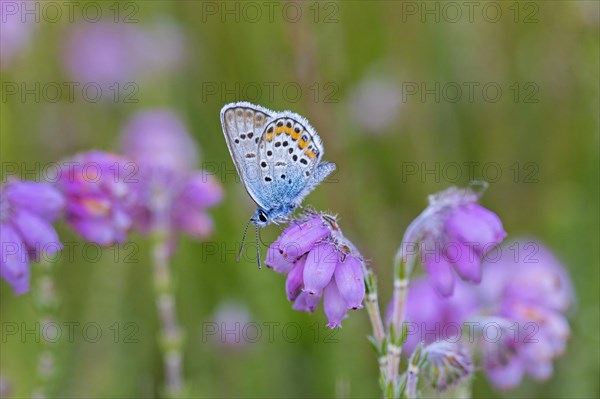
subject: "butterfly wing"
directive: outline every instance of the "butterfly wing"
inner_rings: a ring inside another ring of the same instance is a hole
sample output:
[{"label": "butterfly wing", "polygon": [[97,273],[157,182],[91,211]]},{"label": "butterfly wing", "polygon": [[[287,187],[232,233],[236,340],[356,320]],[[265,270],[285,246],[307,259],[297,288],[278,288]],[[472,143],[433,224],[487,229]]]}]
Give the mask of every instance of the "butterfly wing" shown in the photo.
[{"label": "butterfly wing", "polygon": [[247,191],[253,200],[261,207],[269,209],[269,206],[266,202],[265,193],[261,186],[261,171],[259,165],[259,157],[258,148],[261,136],[266,126],[273,118],[276,113],[263,107],[245,102],[228,103],[222,108],[220,113],[223,132],[232,158],[238,173]]},{"label": "butterfly wing", "polygon": [[258,153],[261,184],[265,192],[264,199],[269,209],[276,208],[286,205],[298,206],[304,197],[330,173],[335,169],[335,165],[328,163],[320,163],[324,152],[323,145],[320,138],[314,129],[304,117],[288,111],[277,114],[266,124],[258,145]]},{"label": "butterfly wing", "polygon": [[296,205],[300,205],[304,198],[312,191],[326,178],[336,169],[336,164],[329,162],[320,162],[315,168],[310,180],[306,184],[302,191],[296,196],[295,201]]}]

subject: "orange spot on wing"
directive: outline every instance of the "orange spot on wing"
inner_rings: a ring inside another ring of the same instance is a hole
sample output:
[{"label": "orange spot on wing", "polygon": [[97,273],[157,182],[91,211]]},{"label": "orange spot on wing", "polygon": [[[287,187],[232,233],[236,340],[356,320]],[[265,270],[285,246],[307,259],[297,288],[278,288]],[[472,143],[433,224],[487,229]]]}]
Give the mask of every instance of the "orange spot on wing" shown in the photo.
[{"label": "orange spot on wing", "polygon": [[287,133],[285,134],[289,135],[292,133],[292,129],[286,126],[279,126],[281,127],[277,127],[275,131],[276,134]]},{"label": "orange spot on wing", "polygon": [[298,142],[298,146],[302,149],[303,149],[308,145],[308,141],[300,140]]},{"label": "orange spot on wing", "polygon": [[315,157],[316,155],[315,153],[309,150],[308,150],[304,152],[306,156],[307,155],[310,159],[311,157],[311,159]]},{"label": "orange spot on wing", "polygon": [[274,134],[272,133],[266,133],[265,136],[266,141],[271,142],[273,139]]}]

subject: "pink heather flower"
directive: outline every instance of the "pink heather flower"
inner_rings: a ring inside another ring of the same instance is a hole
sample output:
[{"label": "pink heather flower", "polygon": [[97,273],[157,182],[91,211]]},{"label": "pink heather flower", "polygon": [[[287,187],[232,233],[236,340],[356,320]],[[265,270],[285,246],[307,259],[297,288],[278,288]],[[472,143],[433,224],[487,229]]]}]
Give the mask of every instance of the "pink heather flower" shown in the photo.
[{"label": "pink heather flower", "polygon": [[534,240],[518,240],[503,246],[501,254],[494,262],[490,261],[485,262],[484,278],[481,285],[477,290],[487,313],[498,317],[510,326],[518,325],[518,335],[512,328],[498,343],[488,342],[483,346],[483,355],[484,369],[492,384],[501,389],[508,389],[517,387],[525,373],[538,380],[545,380],[551,375],[553,368],[552,363],[554,359],[562,354],[570,334],[569,325],[564,315],[573,302],[573,294],[571,282],[565,270],[553,254],[539,242]]},{"label": "pink heather flower", "polygon": [[180,172],[186,172],[196,166],[198,156],[195,143],[182,120],[174,113],[166,109],[151,109],[138,112],[131,117],[123,129],[122,142],[121,146],[124,153],[142,167],[157,168],[163,168]]},{"label": "pink heather flower", "polygon": [[109,153],[95,151],[81,154],[71,160],[63,162],[63,172],[59,181],[59,187],[67,199],[66,214],[66,220],[84,239],[103,245],[109,245],[125,241],[127,232],[132,224],[131,213],[135,198],[135,193],[132,189],[132,184],[136,182],[139,177],[136,173],[135,164],[125,158]]},{"label": "pink heather flower", "polygon": [[422,368],[422,373],[432,387],[441,392],[464,381],[473,374],[473,365],[469,354],[466,349],[459,343],[443,341],[438,341],[426,346],[423,350],[423,355],[426,359]]},{"label": "pink heather flower", "polygon": [[276,271],[285,274],[289,272],[293,267],[296,260],[313,248],[316,243],[330,236],[330,230],[320,217],[314,217],[301,222],[295,222],[285,229],[278,239],[269,247],[265,264]]},{"label": "pink heather flower", "polygon": [[416,232],[415,241],[420,241],[421,262],[428,274],[430,282],[439,293],[445,296],[451,296],[455,285],[454,270],[464,280],[479,284],[481,277],[481,261],[486,252],[493,248],[503,240],[506,235],[500,220],[494,213],[477,204],[478,195],[469,189],[459,189],[452,187],[444,191],[429,197],[430,205],[411,226]]},{"label": "pink heather flower", "polygon": [[287,276],[286,283],[286,290],[287,296],[289,301],[295,301],[297,297],[301,294],[304,282],[304,268],[306,261],[306,256],[303,256],[294,263],[292,268]]},{"label": "pink heather flower", "polygon": [[362,260],[361,256],[351,243],[343,236],[334,217],[324,214],[310,213],[303,216],[300,220],[292,222],[269,248],[265,264],[276,271],[287,275],[286,284],[287,299],[294,302],[293,309],[306,312],[313,312],[322,298],[324,305],[324,310],[329,322],[328,326],[332,328],[339,327],[348,310],[361,308],[365,293],[365,287]]},{"label": "pink heather flower", "polygon": [[58,216],[64,206],[64,199],[58,190],[46,183],[12,181],[0,186],[0,276],[10,284],[16,294],[23,294],[29,290],[29,260],[39,260],[42,255],[51,255],[62,249],[58,236],[51,224]]},{"label": "pink heather flower", "polygon": [[71,78],[79,82],[95,82],[108,91],[108,87],[116,83],[122,84],[135,81],[136,72],[140,66],[135,56],[135,50],[139,45],[140,41],[139,32],[133,24],[117,23],[105,21],[91,24],[87,23],[72,26],[67,36],[64,61],[67,71]]},{"label": "pink heather flower", "polygon": [[566,272],[554,255],[536,240],[517,240],[500,247],[494,259],[485,261],[483,277],[480,285],[476,286],[457,281],[453,297],[443,297],[421,278],[410,283],[407,301],[406,316],[408,333],[404,348],[408,353],[421,341],[428,343],[441,341],[456,342],[457,337],[472,342],[473,335],[460,330],[468,320],[480,338],[474,342],[474,349],[481,353],[483,369],[491,383],[499,389],[510,389],[518,386],[524,376],[528,375],[537,380],[548,379],[552,372],[554,359],[562,354],[570,334],[569,324],[564,314],[573,303],[573,292],[570,280]]},{"label": "pink heather flower", "polygon": [[0,0],[0,69],[4,69],[10,66],[14,60],[29,46],[34,28],[34,16],[28,16],[23,20],[24,13],[21,11],[22,3],[14,1],[10,1]]},{"label": "pink heather flower", "polygon": [[311,295],[318,295],[329,283],[332,279],[335,270],[340,260],[340,255],[335,247],[332,243],[324,242],[316,245],[308,254],[305,262],[303,274],[304,290]]},{"label": "pink heather flower", "polygon": [[[214,222],[207,212],[208,209],[220,203],[223,197],[223,190],[221,186],[214,177],[203,171],[192,172],[182,183],[177,190],[171,208],[172,226],[180,229],[192,237],[200,239],[206,237],[211,234],[214,229]],[[174,184],[173,188],[178,187]]]},{"label": "pink heather flower", "polygon": [[[114,84],[136,83],[140,80],[148,80],[178,68],[185,52],[185,45],[181,31],[176,24],[164,21],[160,21],[150,26],[142,27],[138,24],[118,23],[111,21],[99,21],[101,22],[75,25],[69,30],[64,51],[64,62],[66,70],[73,79],[81,83],[95,83],[112,95],[102,97],[112,99],[116,89]],[[120,87],[121,93],[131,93],[126,88]]]},{"label": "pink heather flower", "polygon": [[[422,277],[412,281],[409,286],[406,307],[407,338],[403,347],[406,352],[411,353],[419,342],[431,343],[451,339],[456,335],[460,335],[460,330],[463,323],[480,309],[478,298],[472,287],[460,281],[456,284],[454,294],[450,297],[444,297],[437,292],[426,279]],[[392,306],[388,306],[385,320],[389,323],[392,313]]]},{"label": "pink heather flower", "polygon": [[365,291],[364,274],[363,276],[362,262],[355,257],[347,256],[340,262],[340,266],[335,268],[334,274],[337,285],[344,300],[350,309],[357,309],[362,308],[362,301],[364,297]]},{"label": "pink heather flower", "polygon": [[341,320],[346,317],[348,306],[339,289],[334,279],[332,279],[325,288],[324,293],[324,311],[328,321],[327,327],[332,328],[341,327]]},{"label": "pink heather flower", "polygon": [[292,305],[292,309],[303,312],[309,312],[311,313],[315,311],[320,301],[321,301],[322,295],[311,295],[306,292],[301,292],[296,299]]},{"label": "pink heather flower", "polygon": [[196,238],[204,238],[213,231],[213,221],[206,211],[220,202],[223,196],[223,190],[214,177],[203,171],[193,171],[197,158],[195,144],[186,127],[177,115],[167,110],[158,109],[139,112],[133,116],[123,130],[122,145],[125,154],[136,162],[139,167],[140,178],[136,188],[138,195],[134,215],[135,227],[144,234],[159,229],[167,229],[174,232],[180,230]]}]

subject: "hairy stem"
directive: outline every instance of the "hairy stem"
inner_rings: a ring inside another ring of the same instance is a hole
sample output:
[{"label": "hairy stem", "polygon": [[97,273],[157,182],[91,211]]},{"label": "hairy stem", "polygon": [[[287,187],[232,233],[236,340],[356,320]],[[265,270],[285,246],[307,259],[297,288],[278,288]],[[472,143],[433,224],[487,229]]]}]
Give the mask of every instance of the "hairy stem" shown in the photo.
[{"label": "hairy stem", "polygon": [[153,262],[155,299],[160,321],[161,333],[161,347],[163,358],[165,378],[165,393],[167,397],[180,397],[184,389],[183,374],[183,335],[177,319],[175,294],[171,277],[171,272],[169,264],[169,247],[168,236],[165,231],[157,230],[154,235]]},{"label": "hairy stem", "polygon": [[363,275],[365,276],[366,286],[366,292],[365,305],[373,330],[373,335],[378,345],[381,345],[385,336],[385,332],[378,302],[378,294],[376,281],[372,270],[368,269],[362,261]]},{"label": "hairy stem", "polygon": [[407,369],[406,374],[406,383],[405,396],[409,399],[414,399],[418,398],[419,394],[417,388],[419,378],[419,374],[420,368],[424,361],[423,352],[423,344],[419,343],[417,347],[414,350],[409,360]]},{"label": "hairy stem", "polygon": [[378,295],[376,279],[372,270],[367,268],[364,262],[361,262],[365,279],[366,294],[365,301],[365,305],[373,331],[373,336],[374,342],[378,356],[378,361],[380,372],[380,379],[385,381],[385,374],[387,358],[384,351],[384,346],[385,332],[378,301]]},{"label": "hairy stem", "polygon": [[399,382],[399,367],[404,336],[403,331],[403,326],[405,314],[406,301],[410,276],[417,258],[418,250],[418,244],[421,238],[422,225],[434,210],[428,206],[408,227],[394,259],[393,276],[393,302],[388,344],[387,375],[387,383],[393,385],[396,389]]},{"label": "hairy stem", "polygon": [[[44,327],[50,325],[56,325],[55,315],[58,304],[58,298],[56,294],[53,274],[54,270],[54,266],[52,261],[48,259],[42,259],[39,263],[40,274],[36,286],[34,290],[40,331],[52,334],[53,329]],[[35,380],[36,385],[32,393],[32,398],[45,398],[53,396],[52,387],[54,379],[57,373],[55,356],[56,344],[54,341],[55,337],[42,334],[41,341],[42,339],[43,348],[39,354]]]},{"label": "hairy stem", "polygon": [[387,383],[396,386],[398,382],[400,360],[402,350],[403,320],[404,322],[405,307],[408,288],[408,276],[405,259],[402,253],[396,260],[394,266],[394,270],[392,316],[388,341],[387,360],[387,375],[386,377]]},{"label": "hairy stem", "polygon": [[414,399],[418,398],[417,387],[419,376],[419,367],[414,365],[409,365],[407,372],[406,395],[407,399]]},{"label": "hairy stem", "polygon": [[402,326],[404,318],[405,305],[408,286],[408,279],[394,279],[393,307],[392,305],[393,311],[391,329],[390,331],[394,331],[390,335],[388,343],[387,376],[387,380],[395,385],[399,372],[399,367],[402,348],[402,341],[401,337],[402,333]]}]

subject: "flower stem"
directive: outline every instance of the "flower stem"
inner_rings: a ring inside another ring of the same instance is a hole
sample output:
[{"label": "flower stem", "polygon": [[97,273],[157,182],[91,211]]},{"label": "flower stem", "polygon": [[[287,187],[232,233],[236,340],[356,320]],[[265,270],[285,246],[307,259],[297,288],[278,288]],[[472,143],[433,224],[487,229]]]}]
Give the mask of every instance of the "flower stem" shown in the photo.
[{"label": "flower stem", "polygon": [[[405,336],[403,328],[405,313],[406,299],[408,291],[409,280],[417,257],[418,250],[417,246],[421,238],[422,225],[434,210],[429,206],[408,226],[394,260],[393,275],[393,296],[392,317],[390,327],[388,344],[387,375],[386,382],[397,388],[399,381],[399,369],[402,347]],[[394,389],[395,393],[399,389]]]},{"label": "flower stem", "polygon": [[417,390],[419,368],[417,366],[409,365],[407,372],[407,376],[406,395],[407,399],[415,399],[418,397]]},{"label": "flower stem", "polygon": [[424,361],[423,356],[423,344],[420,342],[413,352],[409,361],[406,374],[406,381],[407,379],[405,395],[408,399],[415,399],[419,396],[417,388],[419,377],[419,373],[421,365]]},{"label": "flower stem", "polygon": [[378,345],[381,345],[385,336],[385,333],[378,302],[378,294],[376,281],[372,270],[367,268],[363,262],[361,262],[366,282],[366,296],[365,305],[373,330],[373,335]]},{"label": "flower stem", "polygon": [[405,258],[403,252],[403,244],[397,257],[394,263],[393,299],[392,310],[393,310],[389,334],[387,356],[387,373],[386,380],[388,384],[392,384],[395,387],[398,383],[400,360],[403,342],[403,325],[405,309],[405,305],[408,288],[408,276]]},{"label": "flower stem", "polygon": [[[44,327],[51,324],[56,325],[55,318],[56,310],[58,306],[58,298],[56,294],[53,274],[54,268],[53,262],[48,259],[41,259],[39,263],[40,274],[34,291],[40,331],[48,333],[54,329]],[[52,385],[57,373],[55,354],[55,349],[57,344],[53,342],[55,337],[50,337],[42,335],[41,339],[43,347],[39,355],[35,381],[37,385],[33,390],[32,395],[33,398],[46,398],[52,396]]]},{"label": "flower stem", "polygon": [[378,355],[378,361],[380,372],[380,380],[385,382],[385,372],[387,359],[384,346],[385,332],[378,302],[378,295],[376,278],[372,270],[366,267],[365,263],[361,261],[364,277],[365,275],[365,284],[366,290],[365,305],[371,324],[373,331],[373,336],[375,348]]},{"label": "flower stem", "polygon": [[156,304],[160,320],[161,334],[161,349],[163,357],[165,378],[165,395],[170,398],[181,397],[184,389],[183,372],[183,335],[177,319],[175,296],[169,263],[169,242],[168,234],[163,230],[157,230],[154,235],[153,259],[154,265],[154,287]]}]

